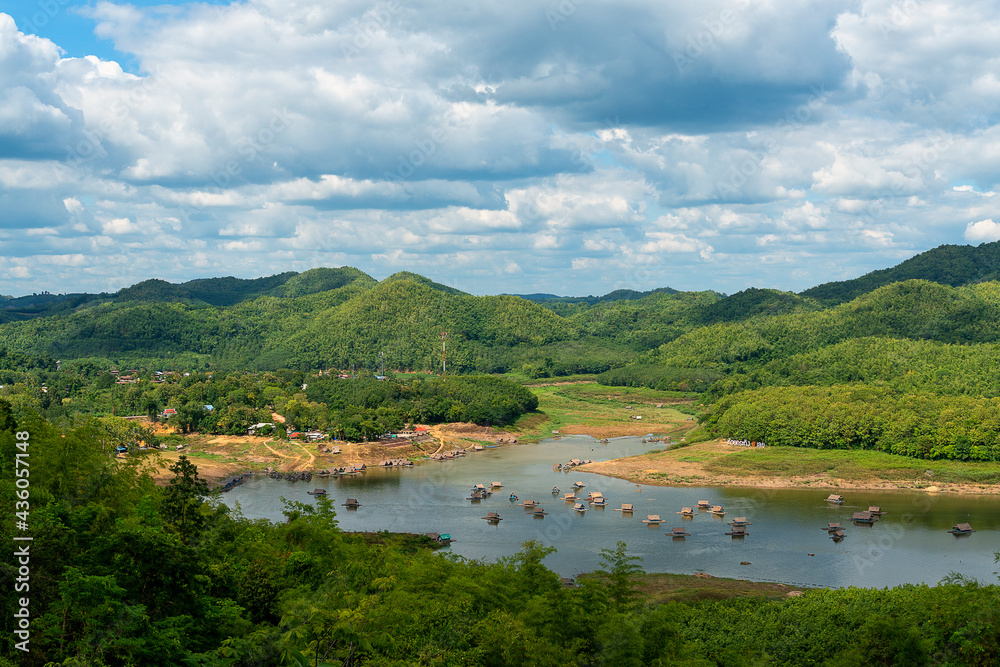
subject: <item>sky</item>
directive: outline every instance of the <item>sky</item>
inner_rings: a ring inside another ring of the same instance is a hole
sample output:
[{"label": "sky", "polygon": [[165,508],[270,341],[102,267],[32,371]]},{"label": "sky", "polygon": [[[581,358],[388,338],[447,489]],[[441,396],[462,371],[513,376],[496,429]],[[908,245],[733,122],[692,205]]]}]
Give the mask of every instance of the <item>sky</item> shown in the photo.
[{"label": "sky", "polygon": [[176,282],[214,276],[256,277],[319,267],[353,266],[379,279],[405,269],[474,294],[535,293],[582,295],[663,287],[733,293],[753,286],[795,291],[891,266],[941,244],[978,244],[1000,237],[1000,2],[908,0],[704,0],[696,3],[664,0],[389,0],[249,0],[239,3],[76,2],[72,0],[0,0],[0,295],[113,291],[152,277]]}]

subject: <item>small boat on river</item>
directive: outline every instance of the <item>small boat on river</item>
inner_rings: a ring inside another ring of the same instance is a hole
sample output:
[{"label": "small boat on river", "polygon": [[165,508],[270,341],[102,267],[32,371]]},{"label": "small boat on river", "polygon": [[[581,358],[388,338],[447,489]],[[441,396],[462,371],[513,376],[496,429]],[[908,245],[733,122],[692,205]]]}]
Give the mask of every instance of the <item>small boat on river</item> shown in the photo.
[{"label": "small boat on river", "polygon": [[511,493],[509,497],[509,501],[511,502],[515,502],[518,500],[518,496],[516,494],[512,493]]},{"label": "small boat on river", "polygon": [[947,531],[957,536],[962,535],[967,535],[975,532],[969,523],[958,523],[960,524],[955,524],[951,530]]},{"label": "small boat on river", "polygon": [[553,486],[551,493],[554,495],[558,495],[560,492],[560,490],[558,486]]},{"label": "small boat on river", "polygon": [[838,504],[842,504],[844,501],[843,496],[835,494],[830,494],[826,499],[827,502]]}]

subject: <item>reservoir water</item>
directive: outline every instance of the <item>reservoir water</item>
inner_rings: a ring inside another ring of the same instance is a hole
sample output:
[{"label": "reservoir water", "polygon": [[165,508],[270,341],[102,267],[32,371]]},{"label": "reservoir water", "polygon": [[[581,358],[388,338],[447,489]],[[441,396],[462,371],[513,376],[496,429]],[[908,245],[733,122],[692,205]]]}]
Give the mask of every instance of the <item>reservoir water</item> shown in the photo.
[{"label": "reservoir water", "polygon": [[[1000,550],[1000,497],[944,495],[904,492],[843,490],[844,505],[824,502],[831,489],[772,490],[734,487],[692,488],[645,486],[590,473],[554,471],[553,465],[573,458],[602,460],[643,453],[654,447],[638,438],[617,438],[604,445],[587,436],[570,436],[532,444],[493,448],[446,462],[430,462],[407,469],[374,468],[355,476],[291,483],[257,474],[222,497],[224,502],[249,517],[282,521],[282,497],[301,502],[313,502],[307,491],[323,487],[336,502],[337,519],[343,531],[448,532],[456,541],[445,549],[470,559],[492,561],[518,552],[521,543],[532,538],[557,549],[544,563],[564,577],[601,568],[600,549],[615,547],[617,541],[626,541],[630,555],[641,556],[645,571],[687,574],[703,572],[716,576],[824,587],[883,587],[911,583],[935,584],[953,572],[987,583],[998,582],[994,553]],[[561,498],[576,480],[586,484],[576,495],[601,491],[609,505],[580,514]],[[724,519],[703,511],[688,520],[676,514],[683,506],[695,506],[700,499],[726,507]],[[851,514],[879,504],[886,513],[873,526],[851,525]],[[512,491],[522,501],[535,498],[549,514],[542,519],[527,515],[524,508],[507,500]],[[504,486],[482,501],[467,501],[473,484],[489,484],[499,480]],[[745,538],[727,537],[728,521],[744,515],[751,524]],[[821,527],[838,520],[845,527],[846,539],[835,544]],[[959,538],[947,532],[955,523],[970,523],[977,532]],[[642,523],[647,514],[658,514],[667,521],[656,528]],[[685,527],[691,536],[679,540],[666,535],[675,527]],[[503,520],[494,526],[481,519],[490,511],[498,512]],[[613,511],[624,503],[635,504],[634,515]],[[361,502],[357,510],[340,506],[349,496]],[[561,489],[559,497],[551,495],[553,484]]]}]

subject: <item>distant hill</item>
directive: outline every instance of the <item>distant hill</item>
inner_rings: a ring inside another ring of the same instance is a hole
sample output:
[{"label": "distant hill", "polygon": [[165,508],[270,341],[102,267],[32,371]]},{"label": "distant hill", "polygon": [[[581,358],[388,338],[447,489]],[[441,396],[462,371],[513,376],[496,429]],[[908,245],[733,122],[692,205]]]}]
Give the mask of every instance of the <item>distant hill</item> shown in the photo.
[{"label": "distant hill", "polygon": [[510,294],[514,296],[543,305],[551,303],[583,303],[592,305],[603,302],[626,300],[638,300],[656,294],[676,294],[680,291],[667,287],[641,292],[629,289],[619,289],[602,296],[589,296],[581,297],[559,296],[545,293],[525,294]]},{"label": "distant hill", "polygon": [[943,245],[915,256],[892,268],[877,270],[855,279],[822,284],[804,291],[799,295],[827,305],[833,305],[849,301],[861,295],[895,282],[914,279],[926,280],[949,286],[956,286],[996,280],[1000,279],[1000,241],[973,246]]},{"label": "distant hill", "polygon": [[467,295],[467,293],[452,287],[447,286],[433,281],[423,276],[407,271],[398,272],[384,279],[382,283],[389,283],[402,280],[417,283],[447,294],[458,295]]}]

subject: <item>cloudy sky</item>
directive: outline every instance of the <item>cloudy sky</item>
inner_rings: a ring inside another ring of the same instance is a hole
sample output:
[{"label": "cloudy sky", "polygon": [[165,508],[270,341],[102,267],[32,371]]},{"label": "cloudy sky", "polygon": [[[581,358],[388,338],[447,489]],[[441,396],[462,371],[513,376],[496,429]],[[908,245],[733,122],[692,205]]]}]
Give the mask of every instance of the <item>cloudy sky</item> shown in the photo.
[{"label": "cloudy sky", "polygon": [[980,244],[1000,237],[1000,1],[868,0],[616,0],[447,0],[254,0],[238,3],[82,3],[71,0],[3,0],[0,24],[0,293],[111,291],[147,278],[252,277],[321,266],[355,266],[379,279],[406,269],[477,294],[540,292],[577,295],[666,286],[734,292],[752,286],[797,290],[892,265],[939,244]]}]

